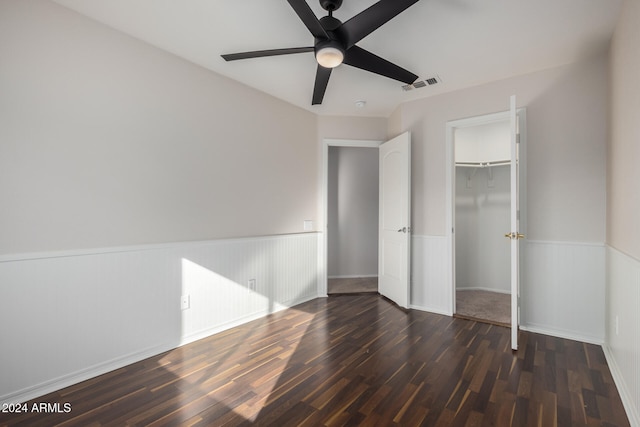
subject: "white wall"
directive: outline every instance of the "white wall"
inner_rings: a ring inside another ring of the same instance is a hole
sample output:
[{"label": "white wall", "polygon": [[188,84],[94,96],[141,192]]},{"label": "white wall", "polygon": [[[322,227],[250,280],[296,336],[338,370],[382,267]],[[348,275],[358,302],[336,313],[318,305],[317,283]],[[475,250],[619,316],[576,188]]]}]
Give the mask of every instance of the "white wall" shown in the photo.
[{"label": "white wall", "polygon": [[378,148],[345,147],[331,146],[329,150],[328,191],[328,277],[358,277],[377,276],[378,264]]},{"label": "white wall", "polygon": [[[537,301],[546,301],[523,310],[521,324],[541,332],[554,333],[563,331],[564,336],[589,337],[592,342],[603,342],[603,328],[593,329],[594,319],[604,318],[604,307],[599,297],[604,294],[603,274],[598,275],[598,266],[604,265],[604,250],[582,251],[582,245],[602,248],[605,237],[607,97],[607,56],[601,55],[584,62],[546,70],[403,104],[394,113],[389,121],[389,135],[408,130],[412,133],[412,166],[414,243],[419,246],[416,252],[421,257],[413,262],[422,266],[413,270],[412,304],[435,312],[450,313],[452,305],[451,275],[432,260],[446,263],[447,239],[452,233],[447,228],[446,187],[446,122],[508,110],[510,95],[516,94],[519,107],[526,107],[527,135],[527,238],[543,244],[536,248],[536,259],[547,259],[560,249],[567,249],[566,258],[577,265],[590,266],[589,283],[581,287],[580,281],[585,275],[574,275],[570,282],[557,282],[556,277],[563,277],[562,264],[544,265],[535,276],[526,278],[521,285],[523,294],[541,291],[546,293],[536,295]],[[586,304],[577,309],[574,291],[589,292],[582,300]],[[535,288],[541,283],[558,283],[559,289]],[[523,250],[524,268],[529,261],[526,244]],[[544,317],[551,321],[540,324],[533,322]],[[570,319],[563,314],[567,309]]]},{"label": "white wall", "polygon": [[526,107],[527,125],[527,162],[528,232],[532,239],[587,242],[603,242],[605,234],[605,183],[607,115],[607,71],[607,57],[603,55],[588,61],[542,71],[402,104],[393,114],[390,120],[389,134],[394,135],[410,129],[412,137],[412,173],[413,221],[415,234],[434,236],[446,235],[446,171],[445,122],[509,110],[509,95],[516,94],[518,107]]},{"label": "white wall", "polygon": [[[0,258],[0,324],[5,325],[0,332],[0,403],[24,401],[126,365],[236,325],[316,297],[318,293],[318,233],[306,233],[294,235],[236,239],[91,250],[59,252],[29,256]],[[181,310],[181,295],[190,295],[190,309]],[[255,289],[249,289],[249,279],[255,279]]]},{"label": "white wall", "polygon": [[243,236],[282,234],[303,231],[303,220],[318,220],[318,161],[316,116],[232,81],[95,22],[54,3],[42,0],[0,2],[0,94],[0,197],[3,207],[0,211],[0,254],[156,243]]},{"label": "white wall", "polygon": [[388,139],[387,128],[387,118],[365,117],[350,117],[328,116],[317,116],[318,126],[318,141],[322,147],[322,139],[329,139],[358,140],[380,141],[384,141]]},{"label": "white wall", "polygon": [[508,161],[511,157],[511,148],[510,141],[511,135],[509,122],[501,122],[484,124],[467,127],[459,127],[455,128],[454,133],[455,144],[454,148],[455,152],[454,156],[456,162],[471,163],[483,163],[499,161]]},{"label": "white wall", "polygon": [[521,273],[521,325],[525,329],[550,335],[597,344],[603,344],[605,334],[604,321],[605,315],[604,298],[605,300],[606,252],[603,244],[595,244],[568,242],[527,240],[521,247],[522,268]]},{"label": "white wall", "polygon": [[[304,219],[317,221],[319,209],[317,120],[314,115],[222,77],[120,33],[46,0],[0,2],[0,233],[0,324],[13,326],[0,330],[0,400],[13,402],[37,396],[250,319],[317,296],[319,271],[317,233],[301,233]],[[191,309],[180,311],[180,296],[190,293]],[[251,278],[256,278],[256,290],[246,289]],[[219,240],[237,236],[245,239]]]},{"label": "white wall", "polygon": [[636,427],[640,426],[640,342],[638,338],[640,331],[640,260],[623,253],[608,245],[607,250],[607,265],[606,316],[606,342],[604,348],[607,359],[632,426]]},{"label": "white wall", "polygon": [[626,0],[612,42],[610,58],[610,81],[611,85],[610,112],[611,121],[608,150],[607,185],[607,239],[606,346],[606,354],[632,425],[640,427],[640,323],[640,221],[640,190],[638,184],[640,177],[638,162],[640,158],[640,128],[637,123],[640,112],[640,88],[637,77],[640,73],[640,2]]}]

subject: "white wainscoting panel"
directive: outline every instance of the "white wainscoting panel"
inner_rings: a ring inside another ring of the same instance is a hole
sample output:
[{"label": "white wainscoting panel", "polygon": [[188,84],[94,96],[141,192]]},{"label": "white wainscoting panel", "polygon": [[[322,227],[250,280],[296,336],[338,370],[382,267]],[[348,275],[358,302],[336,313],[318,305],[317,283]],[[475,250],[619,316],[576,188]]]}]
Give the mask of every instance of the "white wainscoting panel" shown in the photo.
[{"label": "white wainscoting panel", "polygon": [[632,426],[640,427],[640,261],[625,254],[611,247],[607,247],[607,281],[606,342],[603,347],[611,370]]},{"label": "white wainscoting panel", "polygon": [[[78,382],[236,325],[317,297],[319,288],[318,233],[224,240],[30,255],[0,258],[0,352],[0,403],[21,402]],[[189,295],[190,309],[181,310],[182,295]],[[249,280],[255,280],[255,289],[249,289]]]},{"label": "white wainscoting panel", "polygon": [[605,244],[593,244],[561,242],[527,241],[522,250],[523,268],[521,274],[521,325],[523,329],[550,335],[592,343],[600,344],[604,343],[605,295]]},{"label": "white wainscoting panel", "polygon": [[443,236],[412,235],[411,280],[411,308],[440,314],[451,315],[452,297],[451,281],[449,268],[451,264],[450,258],[449,239]]}]

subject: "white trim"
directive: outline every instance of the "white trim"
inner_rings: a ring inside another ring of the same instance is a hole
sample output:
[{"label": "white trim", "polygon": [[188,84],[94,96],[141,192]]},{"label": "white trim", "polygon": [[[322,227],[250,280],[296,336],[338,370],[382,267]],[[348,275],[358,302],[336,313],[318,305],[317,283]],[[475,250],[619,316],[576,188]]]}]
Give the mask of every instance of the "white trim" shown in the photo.
[{"label": "white trim", "polygon": [[7,403],[22,403],[33,399],[62,389],[87,380],[154,356],[176,348],[178,343],[157,346],[106,361],[81,370],[46,381],[0,397],[0,402]]},{"label": "white trim", "polygon": [[570,246],[574,246],[597,247],[605,247],[605,242],[582,242],[560,241],[538,240],[531,240],[527,239],[522,242],[528,245],[551,245]]},{"label": "white trim", "polygon": [[[606,344],[602,346],[605,356],[631,425],[640,427],[640,345],[637,340],[640,311],[640,259],[607,244],[605,248],[606,254],[607,283],[606,300],[606,327],[605,334]],[[616,317],[620,320],[620,331],[616,326]]]},{"label": "white trim", "polygon": [[318,295],[312,295],[301,298],[297,298],[293,300],[282,303],[276,302],[271,310],[264,310],[217,326],[203,329],[191,334],[182,337],[177,347],[180,347],[227,330],[264,317],[271,314],[284,310],[314,299],[318,298]]},{"label": "white trim", "polygon": [[446,156],[445,163],[446,171],[445,184],[446,188],[445,195],[446,219],[446,231],[445,236],[447,240],[447,254],[448,286],[450,294],[450,301],[449,312],[452,314],[456,312],[456,293],[455,262],[455,236],[454,232],[455,216],[455,161],[454,132],[458,121],[446,122],[446,144],[445,148]]},{"label": "white trim", "polygon": [[521,324],[520,327],[521,330],[545,335],[566,339],[582,342],[593,344],[602,346],[604,344],[603,340],[595,337],[578,334],[569,331],[558,329],[550,328],[533,324],[529,324],[525,325]]},{"label": "white trim", "polygon": [[316,285],[317,289],[317,293],[318,297],[328,297],[327,264],[326,241],[326,226],[325,228],[325,232],[321,233],[320,232],[321,236],[317,239],[317,269],[318,273]]},{"label": "white trim", "polygon": [[321,234],[317,231],[281,234],[254,236],[234,237],[210,240],[187,241],[139,245],[112,247],[107,247],[78,249],[11,254],[0,255],[0,263],[57,258],[99,255],[104,254],[134,252],[148,251],[181,248],[181,249],[190,248],[215,244],[222,244],[237,241],[249,240],[256,241],[260,241],[273,239],[299,236],[309,234]]},{"label": "white trim", "polygon": [[456,288],[456,291],[471,291],[478,290],[497,293],[510,295],[511,294],[510,290],[503,290],[490,288],[480,287],[468,287],[464,288]]},{"label": "white trim", "polygon": [[618,254],[627,257],[630,261],[634,261],[640,263],[640,258],[638,258],[626,252],[615,247],[605,243],[604,246],[607,248],[612,250]]},{"label": "white trim", "polygon": [[318,286],[318,294],[326,296],[328,287],[328,165],[329,147],[333,146],[338,147],[377,148],[385,141],[369,140],[329,139],[325,137],[322,142],[322,157],[321,162],[322,182],[321,180],[322,213],[321,226],[322,234],[321,243],[322,247],[319,253],[322,260],[321,270]]},{"label": "white trim", "polygon": [[633,399],[626,385],[625,377],[621,371],[613,354],[611,348],[605,344],[602,347],[604,354],[615,384],[622,401],[623,405],[631,426],[635,426],[640,427],[640,414],[637,408],[637,404]]},{"label": "white trim", "polygon": [[377,278],[379,274],[356,274],[354,275],[344,275],[332,276],[328,276],[328,279],[345,279],[366,278]]},{"label": "white trim", "polygon": [[499,122],[502,121],[509,120],[510,116],[510,110],[500,112],[492,113],[449,121],[446,124],[448,129],[451,128],[463,128]]},{"label": "white trim", "polygon": [[213,328],[208,328],[197,333],[182,337],[178,343],[162,345],[145,349],[122,357],[118,357],[75,372],[34,385],[10,394],[0,397],[1,402],[24,402],[62,389],[140,361],[177,348],[182,346],[263,317],[269,314],[283,310],[316,298],[314,297],[300,299],[283,304],[276,304],[273,310],[254,314]]},{"label": "white trim", "polygon": [[411,304],[409,308],[417,310],[445,316],[450,317],[452,317],[452,313],[448,312],[449,311],[439,309],[434,307],[430,307],[418,305],[415,305]]},{"label": "white trim", "polygon": [[[15,349],[1,356],[6,373],[0,386],[0,403],[25,401],[71,385],[288,307],[322,296],[317,291],[319,234],[302,233],[297,235],[288,235],[151,245],[141,247],[109,248],[77,251],[55,252],[0,263],[0,281],[4,295],[20,302],[0,312],[0,323],[19,318],[23,320],[12,325],[13,333],[7,336],[6,347]],[[52,337],[16,342],[18,336],[35,336],[52,331],[65,331],[54,338],[60,344],[51,351]],[[190,294],[190,310],[180,310],[179,297]],[[248,289],[248,279],[257,280],[257,289]],[[40,359],[49,350],[46,369]],[[91,332],[91,345],[87,345],[87,331]],[[75,348],[70,353],[64,348]],[[291,269],[292,261],[297,268]]]},{"label": "white trim", "polygon": [[332,146],[343,147],[348,147],[371,148],[378,148],[384,141],[372,140],[358,140],[336,139],[324,139],[323,141],[326,147]]}]

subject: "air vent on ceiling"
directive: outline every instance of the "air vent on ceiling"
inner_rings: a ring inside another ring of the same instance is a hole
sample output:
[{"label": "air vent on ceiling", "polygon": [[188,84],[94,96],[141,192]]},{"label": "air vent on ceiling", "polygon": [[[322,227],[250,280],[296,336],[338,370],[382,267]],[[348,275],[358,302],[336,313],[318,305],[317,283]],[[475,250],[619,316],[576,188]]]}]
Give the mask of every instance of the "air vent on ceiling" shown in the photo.
[{"label": "air vent on ceiling", "polygon": [[403,91],[410,91],[414,89],[417,89],[436,84],[441,82],[441,81],[440,77],[436,75],[436,76],[424,79],[425,80],[418,80],[412,84],[402,86]]}]

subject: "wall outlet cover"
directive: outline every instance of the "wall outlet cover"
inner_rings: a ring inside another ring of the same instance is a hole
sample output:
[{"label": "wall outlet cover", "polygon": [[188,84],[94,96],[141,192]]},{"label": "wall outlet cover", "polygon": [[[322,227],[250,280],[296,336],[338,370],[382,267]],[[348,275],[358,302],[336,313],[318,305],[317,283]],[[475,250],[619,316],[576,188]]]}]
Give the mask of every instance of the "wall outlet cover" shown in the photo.
[{"label": "wall outlet cover", "polygon": [[188,295],[182,295],[181,298],[181,309],[184,310],[189,309],[190,307],[190,295],[186,294]]}]

